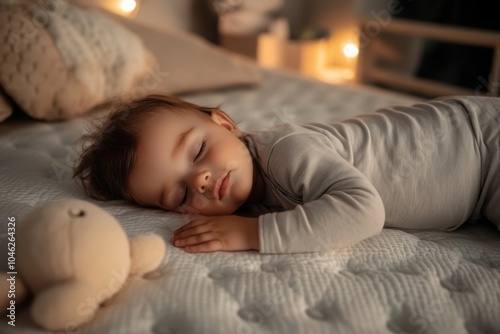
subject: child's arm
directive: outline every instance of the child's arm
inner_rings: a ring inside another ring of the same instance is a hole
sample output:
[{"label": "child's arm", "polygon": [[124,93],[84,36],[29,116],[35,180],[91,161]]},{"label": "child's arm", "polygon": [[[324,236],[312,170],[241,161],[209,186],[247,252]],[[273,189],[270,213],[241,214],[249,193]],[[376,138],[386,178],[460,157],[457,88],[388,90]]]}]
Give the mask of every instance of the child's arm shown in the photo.
[{"label": "child's arm", "polygon": [[[269,213],[259,216],[260,253],[287,253],[321,251],[348,246],[379,233],[383,227],[385,219],[385,211],[382,199],[370,181],[348,161],[340,156],[326,137],[319,134],[293,134],[281,139],[275,144],[266,163],[266,171],[269,175],[275,191],[293,199],[293,203],[285,203],[288,207],[287,211]],[[377,162],[372,160],[373,168],[377,167]],[[352,159],[356,159],[355,152],[351,152]]]},{"label": "child's arm", "polygon": [[245,250],[259,250],[258,223],[258,218],[244,217],[232,215],[225,216],[197,216],[188,223],[184,225],[175,231],[172,240],[175,246],[183,248],[188,252],[236,251]]}]

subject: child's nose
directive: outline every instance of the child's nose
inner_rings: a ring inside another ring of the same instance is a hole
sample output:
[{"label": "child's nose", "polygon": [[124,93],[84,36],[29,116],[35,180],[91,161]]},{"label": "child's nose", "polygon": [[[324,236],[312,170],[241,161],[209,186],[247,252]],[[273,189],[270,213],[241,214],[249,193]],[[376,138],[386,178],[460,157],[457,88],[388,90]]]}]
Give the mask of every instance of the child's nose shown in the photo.
[{"label": "child's nose", "polygon": [[205,171],[198,174],[195,179],[195,186],[197,190],[201,193],[204,193],[207,189],[211,175],[209,171]]}]

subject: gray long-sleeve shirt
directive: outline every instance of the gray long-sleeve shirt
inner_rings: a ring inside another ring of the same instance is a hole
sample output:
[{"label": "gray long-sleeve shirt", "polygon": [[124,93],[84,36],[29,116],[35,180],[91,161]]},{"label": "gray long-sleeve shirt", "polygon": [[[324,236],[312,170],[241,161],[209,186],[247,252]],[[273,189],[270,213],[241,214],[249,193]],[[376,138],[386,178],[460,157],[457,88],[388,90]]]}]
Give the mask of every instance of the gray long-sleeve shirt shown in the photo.
[{"label": "gray long-sleeve shirt", "polygon": [[376,112],[333,123],[285,124],[270,129],[246,133],[244,139],[261,171],[266,185],[265,196],[262,203],[266,209],[259,217],[260,253],[286,253],[320,251],[347,246],[379,233],[384,226],[400,228],[453,230],[465,222],[483,218],[484,208],[489,208],[488,218],[498,225],[500,220],[500,202],[491,205],[492,199],[500,199],[500,161],[487,156],[498,155],[500,123],[500,98],[459,97],[433,100],[408,107],[394,107],[381,109]]}]

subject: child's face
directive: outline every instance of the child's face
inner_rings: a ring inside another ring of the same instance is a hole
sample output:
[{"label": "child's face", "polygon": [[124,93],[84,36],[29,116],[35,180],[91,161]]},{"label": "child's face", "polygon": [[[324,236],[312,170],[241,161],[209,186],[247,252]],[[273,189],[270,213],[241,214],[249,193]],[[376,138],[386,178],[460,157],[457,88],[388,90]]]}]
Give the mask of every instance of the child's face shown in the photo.
[{"label": "child's face", "polygon": [[224,113],[214,111],[211,118],[191,112],[160,112],[142,122],[139,137],[136,165],[130,174],[129,183],[133,197],[140,203],[149,206],[156,206],[175,212],[205,215],[220,215],[231,214],[249,198],[252,187],[253,166],[250,152],[240,138],[244,135]]}]

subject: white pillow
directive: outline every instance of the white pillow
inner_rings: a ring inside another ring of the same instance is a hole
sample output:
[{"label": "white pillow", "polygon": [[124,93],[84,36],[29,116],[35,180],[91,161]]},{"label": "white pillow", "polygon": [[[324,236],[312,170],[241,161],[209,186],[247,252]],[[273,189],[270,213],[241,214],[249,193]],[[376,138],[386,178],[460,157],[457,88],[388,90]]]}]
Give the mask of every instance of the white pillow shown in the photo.
[{"label": "white pillow", "polygon": [[157,67],[153,69],[149,78],[145,80],[143,85],[136,88],[138,95],[141,91],[154,92],[162,92],[172,94],[228,87],[238,85],[252,85],[260,83],[262,79],[258,65],[254,61],[232,53],[212,44],[198,36],[188,33],[177,31],[161,31],[137,22],[111,13],[106,14],[139,36],[146,47],[152,52],[158,63]]}]

